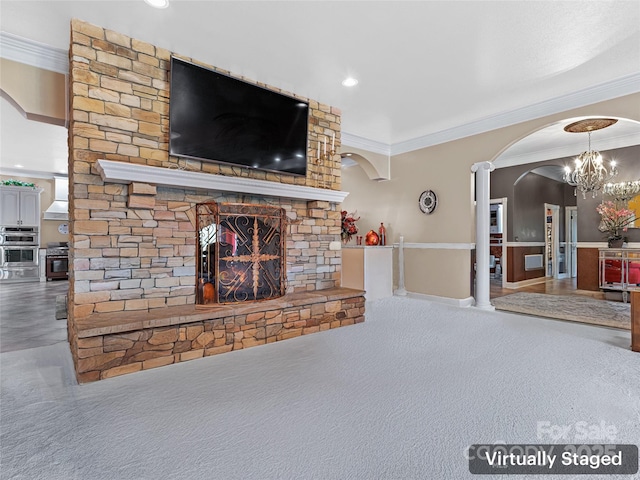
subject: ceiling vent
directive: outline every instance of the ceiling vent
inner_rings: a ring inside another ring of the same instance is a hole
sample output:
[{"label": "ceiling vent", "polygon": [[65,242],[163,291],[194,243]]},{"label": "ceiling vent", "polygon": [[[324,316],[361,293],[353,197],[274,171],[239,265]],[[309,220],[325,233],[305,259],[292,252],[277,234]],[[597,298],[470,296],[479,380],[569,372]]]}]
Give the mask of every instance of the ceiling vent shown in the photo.
[{"label": "ceiling vent", "polygon": [[55,183],[55,200],[44,213],[43,218],[46,220],[68,220],[68,177],[59,177],[54,177]]}]

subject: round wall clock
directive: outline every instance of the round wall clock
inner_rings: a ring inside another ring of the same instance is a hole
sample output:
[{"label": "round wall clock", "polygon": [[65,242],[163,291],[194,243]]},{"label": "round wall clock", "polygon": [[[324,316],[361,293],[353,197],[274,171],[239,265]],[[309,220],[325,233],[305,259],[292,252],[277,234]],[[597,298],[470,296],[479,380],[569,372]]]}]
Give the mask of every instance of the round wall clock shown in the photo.
[{"label": "round wall clock", "polygon": [[430,214],[436,209],[437,203],[437,197],[435,193],[431,190],[426,190],[420,195],[419,200],[419,207],[422,212],[426,214]]},{"label": "round wall clock", "polygon": [[61,234],[68,234],[68,225],[67,223],[63,223],[58,225],[58,232]]}]

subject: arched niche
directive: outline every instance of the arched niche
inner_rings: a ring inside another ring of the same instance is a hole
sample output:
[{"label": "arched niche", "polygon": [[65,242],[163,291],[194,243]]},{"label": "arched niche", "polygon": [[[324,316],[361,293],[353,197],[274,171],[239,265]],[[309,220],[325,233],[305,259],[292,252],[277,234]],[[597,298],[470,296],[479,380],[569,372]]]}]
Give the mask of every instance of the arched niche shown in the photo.
[{"label": "arched niche", "polygon": [[366,151],[353,147],[343,147],[341,154],[342,158],[346,157],[356,162],[365,172],[369,178],[369,179],[379,181],[390,179],[390,156]]}]

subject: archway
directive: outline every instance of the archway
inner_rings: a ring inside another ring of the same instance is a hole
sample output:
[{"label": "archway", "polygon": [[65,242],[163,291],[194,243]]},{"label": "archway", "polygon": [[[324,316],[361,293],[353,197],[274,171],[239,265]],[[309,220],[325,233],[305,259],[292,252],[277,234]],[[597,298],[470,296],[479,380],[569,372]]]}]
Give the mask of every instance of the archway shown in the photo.
[{"label": "archway", "polygon": [[341,156],[358,164],[365,172],[369,178],[369,179],[377,181],[390,180],[390,156],[382,154],[364,151],[354,147],[346,146],[342,148]]},{"label": "archway", "polygon": [[[512,254],[514,249],[525,243],[526,239],[515,233],[522,230],[517,216],[518,202],[516,192],[518,185],[523,186],[523,180],[534,169],[533,175],[543,173],[537,177],[549,176],[549,170],[554,169],[556,178],[561,168],[568,163],[579,153],[586,149],[586,139],[579,135],[572,136],[564,135],[564,140],[560,132],[564,126],[579,119],[574,117],[547,124],[515,140],[503,148],[490,162],[496,169],[492,171],[489,198],[507,197],[511,199],[507,214],[511,221],[506,243]],[[626,118],[619,118],[619,128],[603,130],[597,141],[594,136],[594,148],[604,152],[613,150],[616,155],[626,151],[636,153],[634,149],[640,149],[640,122]],[[620,166],[619,181],[636,180],[640,179],[640,165],[637,161],[637,155],[629,155],[625,161],[627,169]],[[589,210],[595,210],[595,205],[590,205],[589,199],[584,201],[580,195],[577,201],[579,207],[582,202],[587,214],[580,221],[583,226],[600,218]],[[590,270],[591,283],[590,290],[597,290],[597,262]],[[511,181],[506,181],[501,171],[512,168],[514,172],[511,176]],[[592,243],[601,239],[586,238],[579,241]],[[512,280],[510,288],[518,288],[522,286]],[[546,172],[535,169],[549,164]],[[484,219],[479,217],[478,224],[483,223]],[[596,284],[594,289],[593,281],[594,272]],[[637,239],[640,241],[640,231]],[[506,295],[511,292],[501,292]],[[544,218],[542,213],[539,218]]]}]

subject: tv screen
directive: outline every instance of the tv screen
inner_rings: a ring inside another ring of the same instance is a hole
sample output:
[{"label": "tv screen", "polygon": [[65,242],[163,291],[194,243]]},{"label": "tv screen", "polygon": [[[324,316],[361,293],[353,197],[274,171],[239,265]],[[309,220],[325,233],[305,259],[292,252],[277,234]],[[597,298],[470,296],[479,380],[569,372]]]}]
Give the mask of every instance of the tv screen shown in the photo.
[{"label": "tv screen", "polygon": [[309,106],[306,102],[262,88],[197,65],[172,57],[171,62],[170,99],[170,155],[198,159],[296,175],[305,175],[307,160],[307,137]]}]

